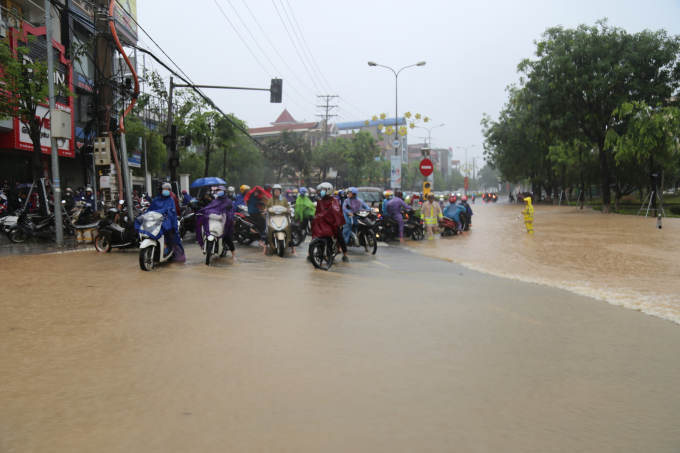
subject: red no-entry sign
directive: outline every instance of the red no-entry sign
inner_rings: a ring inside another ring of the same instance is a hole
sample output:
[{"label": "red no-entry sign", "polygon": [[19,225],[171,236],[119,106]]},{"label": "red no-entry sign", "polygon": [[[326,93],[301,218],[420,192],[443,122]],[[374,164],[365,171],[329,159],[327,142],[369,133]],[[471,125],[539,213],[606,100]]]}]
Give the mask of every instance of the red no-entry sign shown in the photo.
[{"label": "red no-entry sign", "polygon": [[427,159],[423,159],[420,164],[420,170],[421,174],[425,177],[429,177],[433,172],[433,164],[431,160]]}]

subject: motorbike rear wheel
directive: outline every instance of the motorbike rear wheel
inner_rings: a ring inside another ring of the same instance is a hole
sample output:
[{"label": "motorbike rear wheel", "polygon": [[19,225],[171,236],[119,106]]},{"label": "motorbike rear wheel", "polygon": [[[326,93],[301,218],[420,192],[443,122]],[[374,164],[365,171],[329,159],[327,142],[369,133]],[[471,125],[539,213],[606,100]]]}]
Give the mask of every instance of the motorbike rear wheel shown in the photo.
[{"label": "motorbike rear wheel", "polygon": [[363,236],[364,247],[367,253],[375,255],[377,251],[377,241],[375,236],[371,231],[362,233],[364,237]]},{"label": "motorbike rear wheel", "polygon": [[307,234],[302,229],[298,227],[298,228],[293,227],[291,230],[291,241],[292,245],[296,247],[298,246],[305,241]]},{"label": "motorbike rear wheel", "polygon": [[13,229],[6,233],[9,240],[14,243],[22,243],[26,241],[29,237],[23,229],[17,224]]},{"label": "motorbike rear wheel", "polygon": [[242,231],[242,230],[236,232],[236,238],[237,242],[241,245],[247,246],[251,244],[254,240],[250,235],[250,231]]},{"label": "motorbike rear wheel", "polygon": [[141,270],[146,271],[151,271],[154,266],[154,256],[155,246],[151,246],[141,249],[140,252],[139,261]]},{"label": "motorbike rear wheel", "polygon": [[315,238],[310,245],[309,252],[312,263],[316,269],[328,270],[332,267],[333,259],[331,248],[328,246],[327,241],[322,238]]},{"label": "motorbike rear wheel", "polygon": [[110,242],[106,237],[106,236],[99,234],[95,239],[95,247],[98,252],[110,252],[112,247]]}]

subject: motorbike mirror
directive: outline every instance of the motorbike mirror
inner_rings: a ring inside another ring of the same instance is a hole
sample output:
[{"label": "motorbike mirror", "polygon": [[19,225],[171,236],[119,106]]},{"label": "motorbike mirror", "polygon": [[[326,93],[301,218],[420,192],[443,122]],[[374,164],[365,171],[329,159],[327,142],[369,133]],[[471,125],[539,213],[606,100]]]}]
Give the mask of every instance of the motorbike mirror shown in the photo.
[{"label": "motorbike mirror", "polygon": [[120,200],[119,203],[120,205],[124,204],[124,200]]}]

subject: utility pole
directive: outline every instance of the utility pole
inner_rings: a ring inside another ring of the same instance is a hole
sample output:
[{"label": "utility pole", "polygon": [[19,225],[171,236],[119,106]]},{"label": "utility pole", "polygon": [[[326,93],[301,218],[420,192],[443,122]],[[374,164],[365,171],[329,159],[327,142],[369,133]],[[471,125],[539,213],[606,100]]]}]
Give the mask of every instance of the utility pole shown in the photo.
[{"label": "utility pole", "polygon": [[475,160],[476,158],[474,157],[472,158],[473,162],[472,168],[473,174],[473,183],[476,179],[475,174]]},{"label": "utility pole", "polygon": [[56,112],[54,82],[54,57],[52,32],[51,13],[52,9],[50,0],[45,0],[44,4],[45,8],[46,37],[47,55],[47,71],[50,113],[52,124],[50,133],[53,186],[54,218],[56,237],[55,246],[60,247],[64,246],[63,226],[61,210],[61,195],[58,150],[56,139],[51,131],[55,129],[56,118],[55,120],[53,113]]},{"label": "utility pole", "polygon": [[[147,183],[148,168],[147,159],[147,144],[146,139],[147,117],[147,111],[148,105],[145,105],[143,112],[143,123],[144,127],[143,131],[143,142],[144,164],[144,172],[145,192],[151,194],[151,189]],[[146,76],[145,71],[145,53],[143,56],[143,77]],[[142,89],[142,93],[145,94],[145,84],[143,81]],[[144,81],[145,79],[141,79]]]},{"label": "utility pole", "polygon": [[336,114],[330,114],[331,110],[338,107],[337,105],[330,105],[330,102],[335,98],[340,97],[337,95],[317,95],[317,97],[321,102],[325,101],[325,105],[317,105],[317,108],[321,109],[322,111],[325,110],[325,114],[321,115],[317,115],[325,122],[324,139],[325,143],[328,139],[328,124],[330,118],[337,116]]},{"label": "utility pole", "polygon": [[[171,181],[176,181],[176,170],[173,159],[174,157],[174,149],[173,149],[175,145],[172,139],[167,142],[167,171],[170,175]],[[168,136],[172,136],[173,106],[173,93],[174,85],[173,78],[171,75],[170,80],[168,103],[167,126],[167,132]]]}]

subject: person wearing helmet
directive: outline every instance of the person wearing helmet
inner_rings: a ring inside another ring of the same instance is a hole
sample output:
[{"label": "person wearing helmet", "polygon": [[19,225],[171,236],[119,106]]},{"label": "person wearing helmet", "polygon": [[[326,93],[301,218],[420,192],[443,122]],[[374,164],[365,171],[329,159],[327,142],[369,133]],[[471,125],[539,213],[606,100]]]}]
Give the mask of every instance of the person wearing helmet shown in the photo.
[{"label": "person wearing helmet", "polygon": [[310,188],[309,191],[309,198],[312,202],[316,202],[318,198],[317,191],[316,189],[312,188]]},{"label": "person wearing helmet", "polygon": [[315,206],[308,196],[308,188],[302,187],[296,201],[295,206],[294,217],[303,231],[307,230],[309,222],[313,219],[315,212]]},{"label": "person wearing helmet", "polygon": [[227,188],[226,195],[232,202],[232,205],[236,198],[235,195],[235,189],[232,185]]},{"label": "person wearing helmet", "polygon": [[218,237],[223,239],[223,249],[220,255],[222,257],[226,256],[227,250],[231,251],[232,257],[236,261],[235,252],[235,247],[232,239],[234,226],[234,218],[233,201],[227,196],[227,191],[222,185],[217,188],[215,199],[207,206],[196,212],[196,239],[200,247],[203,248],[203,231],[206,235],[210,234],[210,216],[216,215],[222,218],[223,234]]},{"label": "person wearing helmet", "polygon": [[532,203],[531,197],[525,197],[524,200],[525,204],[525,208],[522,212],[524,215],[524,221],[528,234],[534,234],[533,224],[534,214],[534,209]]},{"label": "person wearing helmet", "polygon": [[[181,238],[179,234],[177,216],[177,207],[178,203],[176,197],[173,198],[172,186],[168,183],[163,183],[160,192],[153,200],[147,211],[158,212],[164,215],[165,219],[163,222],[165,240],[168,247],[172,247],[174,255],[173,260],[181,262],[185,262],[186,260]],[[134,224],[138,231],[141,226],[141,218],[138,217]]]},{"label": "person wearing helmet", "polygon": [[287,189],[286,191],[285,198],[288,202],[289,203],[295,203],[295,197],[293,194],[293,190],[291,189]]},{"label": "person wearing helmet", "polygon": [[[345,221],[341,208],[337,200],[333,195],[333,186],[329,183],[325,182],[317,186],[320,198],[317,202],[314,220],[312,223],[312,237],[335,237],[340,245],[343,255],[342,261],[348,263],[347,250],[347,246],[340,229],[344,225]],[[308,261],[312,260],[308,254]]]},{"label": "person wearing helmet", "polygon": [[455,197],[450,195],[449,200],[450,204],[445,208],[443,215],[448,218],[454,221],[457,230],[462,232],[462,227],[460,219],[460,215],[466,212],[465,208],[461,203],[460,205],[455,203]]},{"label": "person wearing helmet", "polygon": [[65,202],[64,207],[66,211],[66,212],[70,212],[73,208],[75,204],[75,200],[71,189],[67,188],[65,192],[64,200]]},{"label": "person wearing helmet", "polygon": [[393,192],[390,190],[386,190],[384,193],[385,198],[384,199],[381,206],[381,211],[383,215],[387,215],[387,205],[393,198]]},{"label": "person wearing helmet", "polygon": [[391,217],[396,221],[398,225],[400,245],[404,245],[404,225],[402,211],[411,211],[411,207],[404,202],[403,198],[403,194],[401,191],[397,191],[395,196],[387,203],[386,208],[387,215]]},{"label": "person wearing helmet", "polygon": [[85,190],[85,194],[83,198],[81,199],[86,203],[91,204],[91,205],[94,210],[98,210],[97,209],[92,189],[88,186]]},{"label": "person wearing helmet", "polygon": [[345,223],[343,227],[343,237],[346,244],[347,242],[348,244],[352,229],[359,222],[355,214],[362,210],[371,210],[364,201],[357,197],[358,191],[355,187],[350,187],[347,193],[347,197],[342,204],[342,209],[345,220]]},{"label": "person wearing helmet", "polygon": [[[244,199],[245,200],[249,215],[252,222],[261,235],[260,245],[265,247],[266,231],[266,221],[263,215],[263,209],[266,213],[266,201],[272,196],[266,190],[259,186],[256,186],[249,191]],[[258,205],[262,202],[262,206]]]},{"label": "person wearing helmet", "polygon": [[272,184],[265,184],[264,187],[264,191],[266,192],[271,196],[272,192],[271,194],[272,188]]},{"label": "person wearing helmet", "polygon": [[244,206],[246,203],[244,199],[245,196],[248,191],[250,191],[250,186],[244,185],[243,184],[240,188],[240,193],[236,196],[233,205],[234,203],[235,208],[233,209],[238,210],[240,206]]},{"label": "person wearing helmet", "polygon": [[189,204],[194,198],[189,194],[187,190],[183,190],[182,193],[182,202],[185,206]]},{"label": "person wearing helmet", "polygon": [[[283,190],[280,184],[274,184],[271,189],[272,193],[272,197],[266,202],[266,206],[267,210],[275,206],[282,206],[288,210],[290,208],[290,204],[282,192]],[[288,242],[286,245],[290,244],[294,255],[297,256],[295,248],[290,241],[291,235],[291,227],[288,221],[285,231]],[[263,249],[263,254],[266,256],[267,246],[266,242]],[[269,231],[270,235],[273,234],[273,231]],[[270,241],[271,244],[273,241]]]},{"label": "person wearing helmet", "polygon": [[339,190],[338,193],[338,197],[337,195],[338,200],[341,205],[341,206],[348,197],[348,193],[347,193],[343,190]]},{"label": "person wearing helmet", "polygon": [[293,188],[292,190],[294,198],[295,197],[297,197],[299,193],[298,188]]},{"label": "person wearing helmet", "polygon": [[468,202],[468,197],[464,194],[461,198],[461,202],[460,204],[466,208],[466,213],[464,214],[467,218],[466,220],[469,226],[472,226],[471,221],[473,213],[470,205]]},{"label": "person wearing helmet", "polygon": [[427,196],[427,201],[422,204],[421,211],[421,218],[423,219],[428,235],[428,240],[433,240],[437,229],[438,223],[443,216],[440,206],[435,200],[434,194],[431,191]]}]

